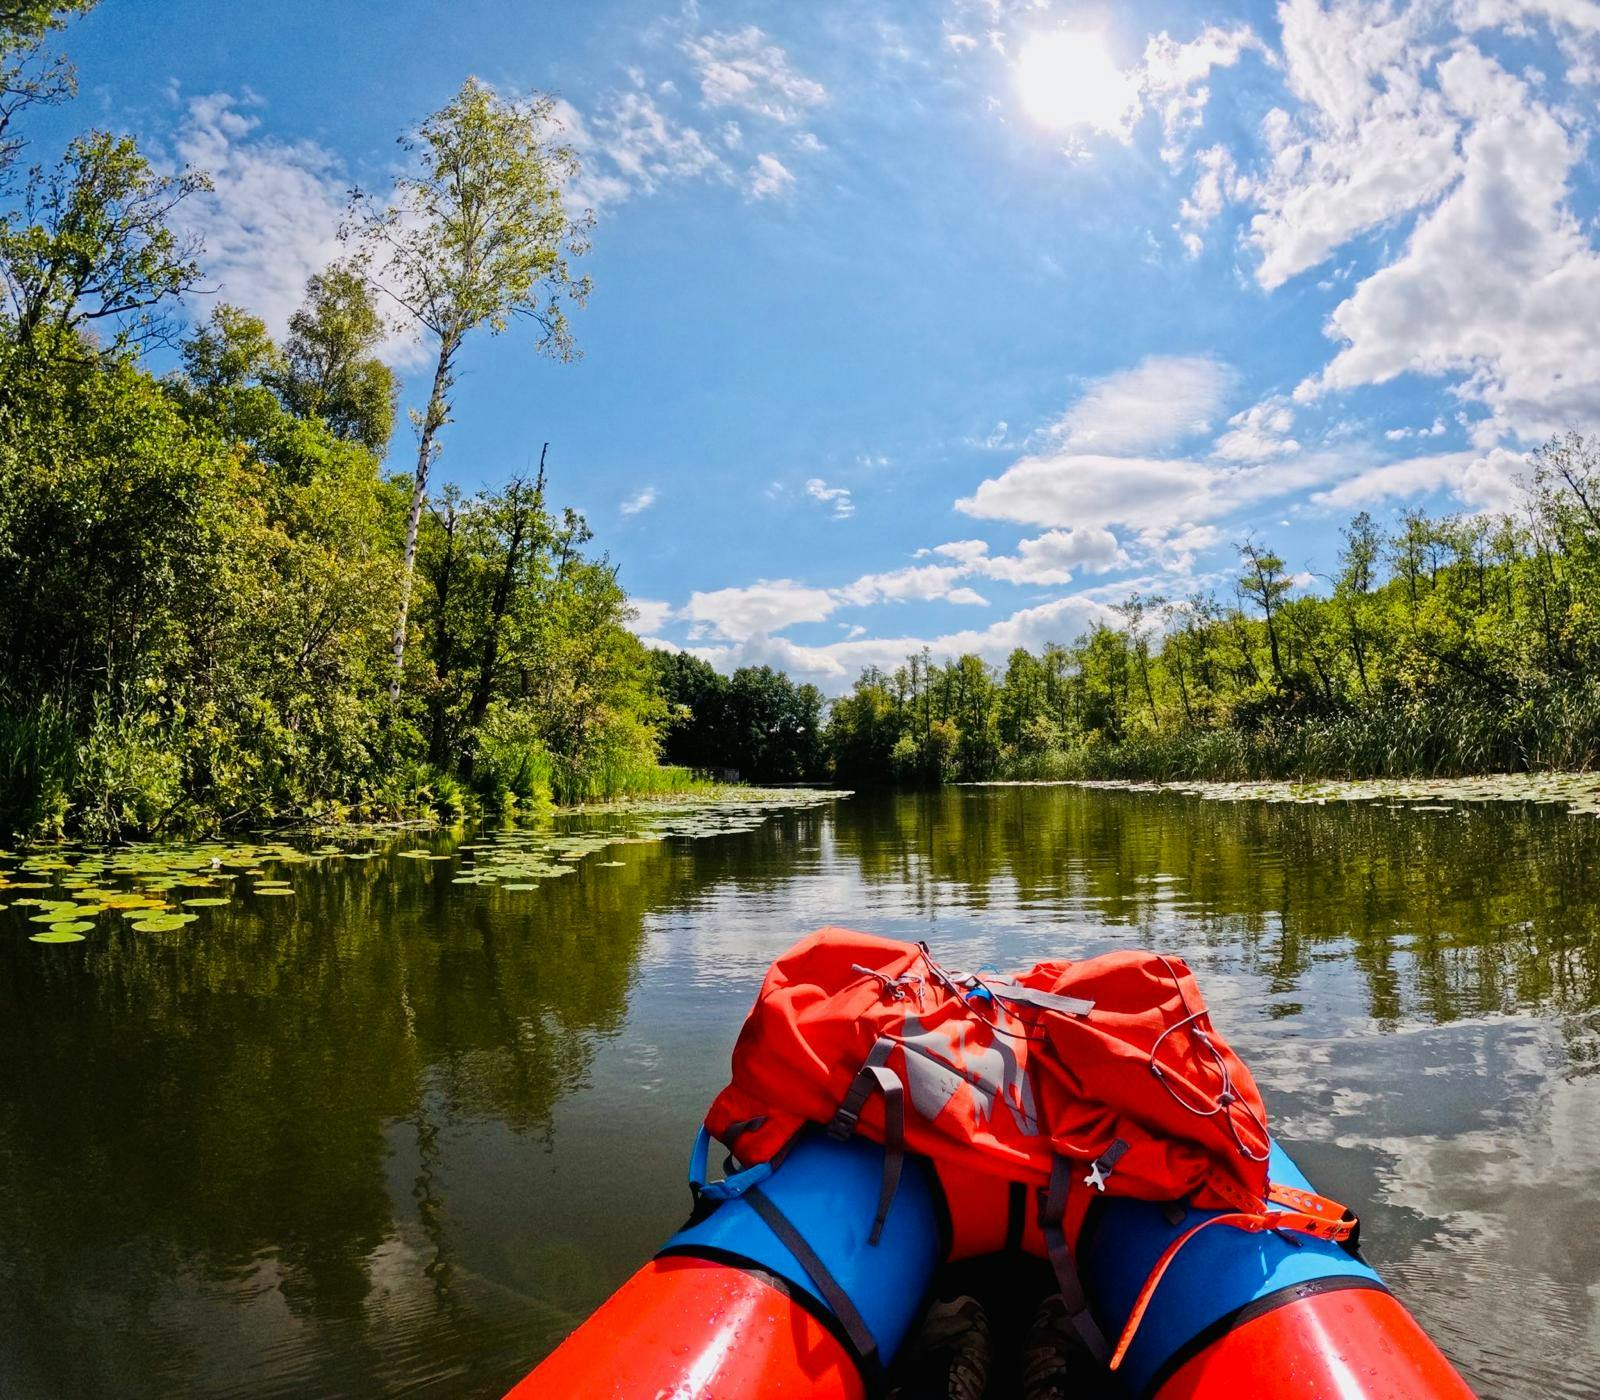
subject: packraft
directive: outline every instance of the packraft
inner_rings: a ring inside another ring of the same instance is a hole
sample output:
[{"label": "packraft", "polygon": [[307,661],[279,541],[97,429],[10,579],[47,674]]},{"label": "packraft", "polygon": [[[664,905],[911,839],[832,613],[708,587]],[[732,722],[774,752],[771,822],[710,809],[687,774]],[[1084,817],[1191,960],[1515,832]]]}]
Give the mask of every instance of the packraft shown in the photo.
[{"label": "packraft", "polygon": [[[1015,975],[940,966],[926,947],[828,927],[802,940],[774,963],[737,1041],[730,1082],[713,1104],[690,1153],[690,1220],[510,1392],[510,1400],[866,1400],[881,1393],[945,1262],[975,1255],[1048,1257],[1079,1336],[1116,1368],[1120,1392],[1145,1400],[1397,1400],[1472,1400],[1468,1386],[1356,1248],[1354,1216],[1320,1195],[1269,1132],[1260,1094],[1243,1063],[1214,1028],[1192,973],[1178,957],[1131,951],[1075,962],[1045,962]],[[730,1148],[719,1181],[708,1174],[713,1133]]]},{"label": "packraft", "polygon": [[1185,1233],[1157,1261],[1115,1348],[1108,1348],[1087,1306],[1072,1258],[1087,1207],[1096,1194],[1187,1203],[1210,1214],[1198,1225],[1299,1232],[1325,1241],[1349,1242],[1358,1228],[1351,1211],[1301,1186],[1269,1179],[1270,1142],[1264,1105],[1248,1069],[1213,1026],[1193,973],[1179,957],[1148,951],[1120,951],[1077,962],[1047,961],[1017,973],[944,968],[925,946],[831,926],[805,937],[773,964],[734,1047],[732,1080],[711,1105],[704,1129],[728,1148],[740,1167],[716,1198],[745,1191],[769,1174],[806,1123],[820,1125],[838,1139],[862,1133],[885,1148],[883,1181],[869,1239],[880,1234],[893,1202],[904,1155],[912,1152],[934,1164],[951,1217],[952,1258],[991,1251],[1001,1230],[1048,1254],[1077,1330],[1093,1352],[1118,1366],[1165,1268],[1195,1233]]}]

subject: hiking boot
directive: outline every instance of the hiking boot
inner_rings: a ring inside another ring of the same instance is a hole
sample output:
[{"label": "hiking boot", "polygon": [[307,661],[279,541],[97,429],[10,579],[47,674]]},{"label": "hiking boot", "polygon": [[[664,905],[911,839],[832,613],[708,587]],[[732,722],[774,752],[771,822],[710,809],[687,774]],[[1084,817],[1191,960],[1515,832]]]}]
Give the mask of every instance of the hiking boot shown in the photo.
[{"label": "hiking boot", "polygon": [[1097,1400],[1117,1394],[1108,1372],[1095,1360],[1071,1323],[1061,1295],[1055,1292],[1042,1301],[1028,1330],[1021,1356],[1021,1400]]},{"label": "hiking boot", "polygon": [[889,1400],[983,1400],[994,1355],[990,1322],[981,1304],[973,1297],[964,1295],[948,1300],[933,1301],[900,1366]]}]

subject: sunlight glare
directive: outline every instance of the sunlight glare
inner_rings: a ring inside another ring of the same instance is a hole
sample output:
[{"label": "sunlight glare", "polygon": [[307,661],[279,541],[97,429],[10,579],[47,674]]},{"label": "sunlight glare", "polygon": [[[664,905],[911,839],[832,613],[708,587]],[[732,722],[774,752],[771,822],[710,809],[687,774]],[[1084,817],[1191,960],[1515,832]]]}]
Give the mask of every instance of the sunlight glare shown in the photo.
[{"label": "sunlight glare", "polygon": [[1017,66],[1017,82],[1024,107],[1035,121],[1054,130],[1086,125],[1105,132],[1121,131],[1138,101],[1137,85],[1132,75],[1123,73],[1117,66],[1103,38],[1099,34],[1063,31],[1031,37],[1022,47]]}]

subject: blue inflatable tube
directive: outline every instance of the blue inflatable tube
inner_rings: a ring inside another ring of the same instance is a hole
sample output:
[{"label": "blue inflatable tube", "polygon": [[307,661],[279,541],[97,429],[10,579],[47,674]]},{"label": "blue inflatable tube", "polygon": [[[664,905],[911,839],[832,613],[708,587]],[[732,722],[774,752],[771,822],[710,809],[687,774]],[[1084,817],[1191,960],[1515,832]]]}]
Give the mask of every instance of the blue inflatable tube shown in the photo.
[{"label": "blue inflatable tube", "polygon": [[[1243,1309],[1297,1285],[1326,1288],[1340,1285],[1382,1287],[1378,1273],[1357,1255],[1341,1245],[1293,1233],[1247,1233],[1221,1225],[1200,1233],[1181,1249],[1162,1280],[1119,1371],[1132,1395],[1144,1394],[1197,1339]],[[1132,1199],[1107,1197],[1096,1203],[1079,1244],[1079,1267],[1088,1293],[1113,1337],[1125,1321],[1152,1265],[1172,1241],[1208,1216],[1224,1212],[1172,1209]],[[1268,1174],[1274,1182],[1314,1190],[1287,1153],[1273,1142]]]},{"label": "blue inflatable tube", "polygon": [[[843,1329],[824,1284],[809,1265],[820,1262],[830,1282],[845,1294],[875,1343],[876,1362],[887,1367],[916,1322],[942,1253],[942,1215],[930,1168],[921,1158],[907,1158],[878,1244],[868,1243],[883,1177],[884,1149],[859,1136],[841,1142],[812,1129],[801,1136],[776,1170],[757,1169],[700,1189],[715,1204],[708,1214],[673,1235],[657,1257],[689,1255],[716,1260],[777,1278],[802,1297],[809,1311]],[[815,1258],[801,1259],[750,1199],[752,1187],[777,1210]],[[690,1176],[703,1182],[704,1161],[698,1144]]]}]

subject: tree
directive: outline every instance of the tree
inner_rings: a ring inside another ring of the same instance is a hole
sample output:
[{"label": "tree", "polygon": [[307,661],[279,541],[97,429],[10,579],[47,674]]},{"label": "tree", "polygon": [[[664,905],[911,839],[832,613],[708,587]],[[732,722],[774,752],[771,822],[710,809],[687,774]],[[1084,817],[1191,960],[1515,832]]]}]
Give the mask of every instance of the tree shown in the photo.
[{"label": "tree", "polygon": [[0,224],[0,274],[18,342],[28,357],[70,350],[82,333],[105,324],[113,328],[112,348],[138,347],[166,339],[170,328],[158,308],[199,284],[198,240],[181,238],[169,226],[170,215],[184,199],[211,186],[208,177],[194,171],[158,176],[130,138],[98,131],[72,140],[62,163],[50,172],[35,166],[25,184],[18,209]]},{"label": "tree", "polygon": [[278,385],[285,406],[296,415],[320,417],[338,436],[360,443],[380,459],[386,452],[393,429],[398,385],[393,371],[372,353],[384,338],[386,328],[366,279],[349,263],[337,263],[308,279],[305,301],[291,318]]},{"label": "tree", "polygon": [[392,644],[395,672],[390,694],[398,700],[403,673],[417,533],[440,431],[450,418],[457,355],[466,337],[481,327],[499,335],[518,319],[538,326],[537,351],[565,361],[575,353],[562,302],[583,303],[589,291],[589,279],[570,276],[568,260],[587,251],[588,216],[573,218],[563,203],[562,185],[576,174],[579,160],[571,147],[548,139],[555,104],[546,96],[510,101],[471,77],[450,103],[424,120],[415,135],[400,138],[413,169],[397,181],[393,202],[384,205],[357,190],[347,232],[358,241],[361,272],[396,302],[435,348],[434,374],[426,407],[415,419],[418,447],[404,546],[402,592]]},{"label": "tree", "polygon": [[1261,609],[1264,619],[1274,677],[1280,687],[1285,687],[1287,680],[1281,656],[1277,617],[1280,603],[1292,588],[1292,582],[1285,573],[1282,558],[1258,547],[1253,540],[1247,539],[1238,547],[1247,567],[1240,583],[1241,591]]},{"label": "tree", "polygon": [[43,41],[71,18],[91,10],[98,0],[0,0],[0,171],[12,164],[22,143],[12,130],[17,115],[29,105],[54,103],[72,95],[76,87],[74,70],[63,57],[43,53]]}]

